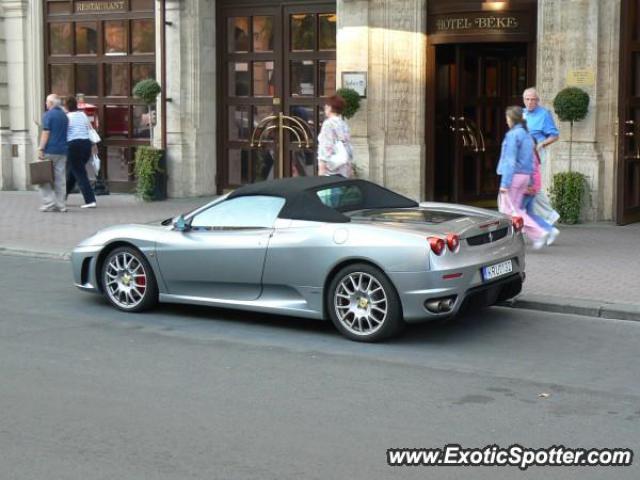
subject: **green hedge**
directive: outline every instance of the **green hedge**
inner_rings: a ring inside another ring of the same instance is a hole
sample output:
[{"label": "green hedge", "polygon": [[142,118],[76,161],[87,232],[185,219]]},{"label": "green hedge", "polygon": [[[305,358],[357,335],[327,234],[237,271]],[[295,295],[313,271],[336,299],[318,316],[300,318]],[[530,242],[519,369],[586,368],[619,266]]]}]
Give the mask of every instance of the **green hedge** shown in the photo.
[{"label": "green hedge", "polygon": [[141,146],[137,148],[134,163],[137,182],[136,195],[140,198],[146,201],[151,201],[155,199],[156,183],[156,178],[158,173],[163,173],[160,163],[165,151],[148,146]]},{"label": "green hedge", "polygon": [[574,224],[579,221],[582,204],[587,188],[587,183],[586,178],[583,174],[576,172],[562,172],[554,175],[551,191],[552,205],[559,214],[561,223],[570,224]]}]

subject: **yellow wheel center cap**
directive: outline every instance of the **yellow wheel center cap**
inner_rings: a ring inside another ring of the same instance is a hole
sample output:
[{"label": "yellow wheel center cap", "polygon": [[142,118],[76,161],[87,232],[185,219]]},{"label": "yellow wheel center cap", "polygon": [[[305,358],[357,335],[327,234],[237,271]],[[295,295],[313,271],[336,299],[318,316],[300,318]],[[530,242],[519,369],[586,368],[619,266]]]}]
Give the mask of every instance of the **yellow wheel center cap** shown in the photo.
[{"label": "yellow wheel center cap", "polygon": [[358,302],[358,306],[363,309],[367,307],[369,303],[368,299],[361,297]]},{"label": "yellow wheel center cap", "polygon": [[131,280],[131,276],[127,274],[124,274],[122,278],[122,282],[123,282],[125,286],[128,286],[130,284]]}]

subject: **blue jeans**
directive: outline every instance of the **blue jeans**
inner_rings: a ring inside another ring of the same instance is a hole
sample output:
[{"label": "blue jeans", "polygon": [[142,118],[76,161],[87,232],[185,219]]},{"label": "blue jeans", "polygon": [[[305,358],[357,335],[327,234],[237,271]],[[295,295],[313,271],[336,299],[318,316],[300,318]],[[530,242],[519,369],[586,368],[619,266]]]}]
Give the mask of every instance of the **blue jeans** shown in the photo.
[{"label": "blue jeans", "polygon": [[525,195],[523,199],[523,203],[522,208],[526,211],[530,218],[536,222],[539,226],[547,232],[549,232],[553,229],[553,225],[552,225],[547,222],[540,216],[534,213],[534,205],[535,195]]}]

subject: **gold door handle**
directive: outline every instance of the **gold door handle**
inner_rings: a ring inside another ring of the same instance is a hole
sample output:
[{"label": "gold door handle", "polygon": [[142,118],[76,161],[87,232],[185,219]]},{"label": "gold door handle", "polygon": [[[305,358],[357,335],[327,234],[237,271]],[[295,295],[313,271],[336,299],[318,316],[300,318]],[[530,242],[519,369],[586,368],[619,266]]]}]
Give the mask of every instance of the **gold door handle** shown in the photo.
[{"label": "gold door handle", "polygon": [[625,132],[625,134],[624,135],[629,137],[633,137],[634,136],[634,132]]},{"label": "gold door handle", "polygon": [[624,122],[624,123],[628,125],[632,125],[634,124],[634,120],[628,120]]}]

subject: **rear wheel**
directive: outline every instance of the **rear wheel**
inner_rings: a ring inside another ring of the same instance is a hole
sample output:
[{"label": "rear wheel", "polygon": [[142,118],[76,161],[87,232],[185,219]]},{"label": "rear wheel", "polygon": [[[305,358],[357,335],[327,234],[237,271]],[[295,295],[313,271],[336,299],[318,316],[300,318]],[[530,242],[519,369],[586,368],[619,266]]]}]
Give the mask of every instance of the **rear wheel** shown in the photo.
[{"label": "rear wheel", "polygon": [[138,312],[146,310],[154,306],[158,300],[158,286],[152,268],[142,253],[132,247],[122,247],[114,250],[108,254],[103,264],[101,277],[104,294],[112,305],[121,310],[131,312]]},{"label": "rear wheel", "polygon": [[393,285],[382,271],[370,265],[360,263],[347,266],[338,272],[330,283],[327,294],[327,309],[332,321],[338,330],[345,336],[356,341],[373,342],[388,338],[400,332],[404,324],[401,307],[398,295]]}]

